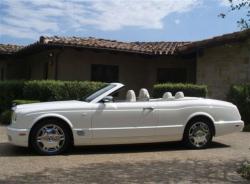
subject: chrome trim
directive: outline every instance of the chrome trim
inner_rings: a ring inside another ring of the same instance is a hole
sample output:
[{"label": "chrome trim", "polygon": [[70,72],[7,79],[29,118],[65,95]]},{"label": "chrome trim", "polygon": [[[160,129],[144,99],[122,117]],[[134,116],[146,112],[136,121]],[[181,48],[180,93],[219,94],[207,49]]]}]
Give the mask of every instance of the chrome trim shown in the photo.
[{"label": "chrome trim", "polygon": [[240,120],[236,120],[238,121],[219,121],[213,122],[218,125],[223,124],[235,124],[239,123],[244,125],[244,121]]},{"label": "chrome trim", "polygon": [[28,129],[20,129],[11,127],[7,127],[7,130],[17,132],[28,132],[30,130]]},{"label": "chrome trim", "polygon": [[125,129],[123,130],[130,129],[147,129],[162,128],[175,128],[184,127],[184,125],[169,125],[165,126],[148,126],[132,127],[117,127],[101,128],[90,128],[86,130],[120,130]]}]

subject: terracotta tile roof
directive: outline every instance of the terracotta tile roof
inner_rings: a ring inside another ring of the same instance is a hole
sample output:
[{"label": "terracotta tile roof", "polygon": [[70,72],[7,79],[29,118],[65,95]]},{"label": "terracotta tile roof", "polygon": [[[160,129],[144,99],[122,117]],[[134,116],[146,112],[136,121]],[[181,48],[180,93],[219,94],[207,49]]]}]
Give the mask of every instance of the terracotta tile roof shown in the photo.
[{"label": "terracotta tile roof", "polygon": [[223,44],[235,42],[239,41],[244,40],[247,38],[250,38],[250,29],[248,29],[246,30],[222,35],[199,41],[192,42],[183,46],[178,48],[179,52],[183,52],[192,50],[192,49],[209,47]]},{"label": "terracotta tile roof", "polygon": [[10,54],[14,53],[18,51],[25,46],[14,45],[8,44],[0,44],[0,54]]},{"label": "terracotta tile roof", "polygon": [[122,42],[114,40],[100,39],[95,38],[91,37],[87,38],[75,37],[60,37],[56,36],[50,37],[46,37],[42,36],[37,44],[52,45],[74,46],[78,47],[91,48],[103,49],[121,51],[140,53],[149,54],[156,54],[173,55],[177,49],[177,48],[186,44],[190,42]]},{"label": "terracotta tile roof", "polygon": [[146,54],[153,55],[171,55],[188,52],[192,51],[198,48],[208,47],[220,44],[224,44],[241,40],[243,40],[250,37],[250,29],[247,30],[223,35],[200,41],[192,42],[130,42],[122,42],[114,40],[100,39],[95,38],[91,37],[86,38],[78,37],[63,37],[53,36],[51,37],[41,36],[39,41],[24,47],[25,46],[10,45],[6,45],[0,44],[0,54],[25,53],[31,53],[38,49],[54,48],[63,47],[72,47],[87,48],[108,50],[125,52]]}]

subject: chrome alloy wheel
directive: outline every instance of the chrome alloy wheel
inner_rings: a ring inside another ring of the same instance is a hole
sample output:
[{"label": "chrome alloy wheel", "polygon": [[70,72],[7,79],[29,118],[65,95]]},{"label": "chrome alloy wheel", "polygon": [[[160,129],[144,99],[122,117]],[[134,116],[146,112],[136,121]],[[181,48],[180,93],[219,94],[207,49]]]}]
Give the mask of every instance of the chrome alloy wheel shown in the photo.
[{"label": "chrome alloy wheel", "polygon": [[190,143],[194,146],[198,148],[202,147],[207,144],[211,136],[211,133],[209,127],[206,123],[200,122],[196,122],[190,127],[189,132],[189,138],[188,136]]},{"label": "chrome alloy wheel", "polygon": [[36,143],[40,150],[44,152],[51,153],[59,151],[63,146],[65,142],[65,134],[63,130],[58,126],[54,124],[47,124],[39,129],[36,136]]}]

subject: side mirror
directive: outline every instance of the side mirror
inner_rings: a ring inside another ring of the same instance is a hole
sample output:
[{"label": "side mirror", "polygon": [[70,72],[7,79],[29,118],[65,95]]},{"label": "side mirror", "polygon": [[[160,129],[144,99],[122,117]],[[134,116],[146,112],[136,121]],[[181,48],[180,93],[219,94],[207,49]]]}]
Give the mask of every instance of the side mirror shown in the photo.
[{"label": "side mirror", "polygon": [[102,101],[104,103],[113,102],[113,97],[111,96],[107,96],[103,98]]}]

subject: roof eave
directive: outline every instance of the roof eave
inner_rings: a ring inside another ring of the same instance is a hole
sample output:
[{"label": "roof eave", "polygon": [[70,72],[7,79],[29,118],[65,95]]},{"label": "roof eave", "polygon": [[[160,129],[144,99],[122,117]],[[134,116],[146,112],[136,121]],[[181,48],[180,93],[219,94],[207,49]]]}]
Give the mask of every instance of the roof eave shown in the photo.
[{"label": "roof eave", "polygon": [[209,48],[209,47],[218,46],[225,44],[235,43],[246,40],[246,39],[250,38],[250,29],[248,29],[240,32],[236,32],[220,36],[215,37],[208,39],[200,41],[192,42],[189,44],[179,47],[177,50],[178,53],[185,53],[194,51],[198,49]]}]

